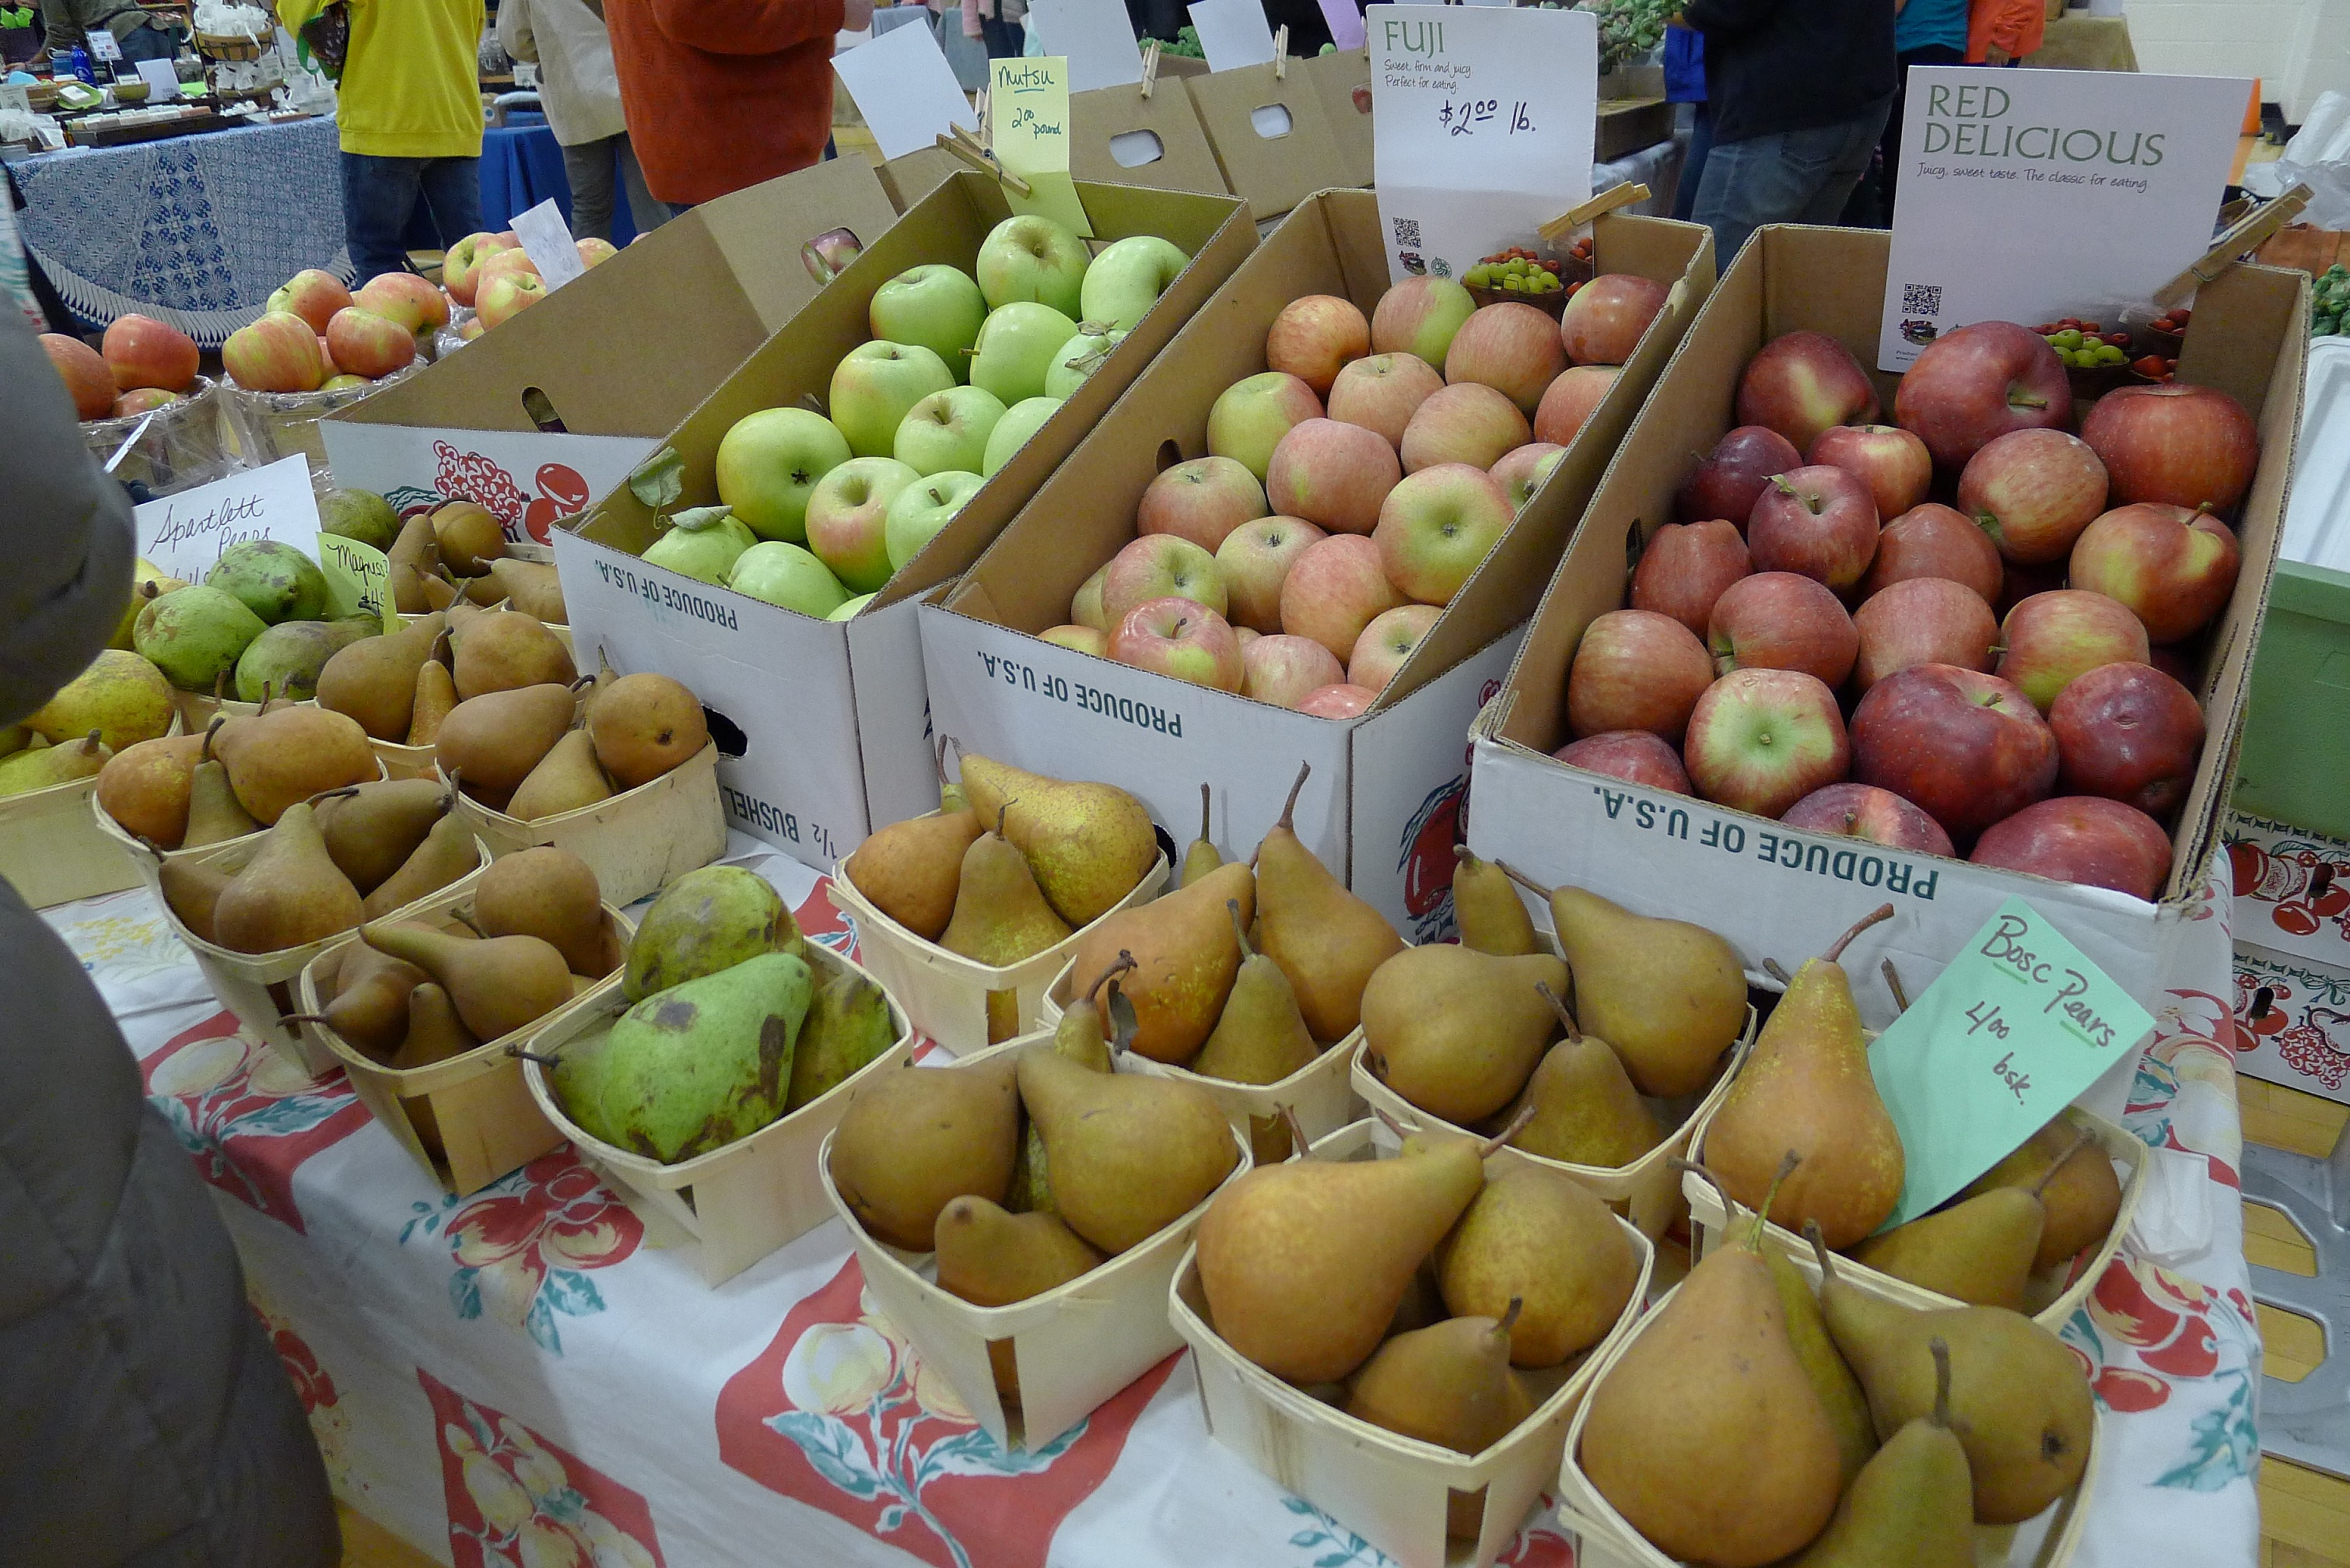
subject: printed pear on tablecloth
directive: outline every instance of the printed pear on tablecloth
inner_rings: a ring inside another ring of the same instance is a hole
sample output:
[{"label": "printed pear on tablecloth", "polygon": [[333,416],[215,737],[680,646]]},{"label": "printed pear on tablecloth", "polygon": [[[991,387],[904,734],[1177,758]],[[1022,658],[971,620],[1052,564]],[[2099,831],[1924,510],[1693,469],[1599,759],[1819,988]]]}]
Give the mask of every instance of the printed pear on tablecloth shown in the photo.
[{"label": "printed pear on tablecloth", "polygon": [[509,1416],[461,1395],[420,1367],[416,1370],[438,1429],[452,1554],[456,1568],[535,1568],[538,1564],[595,1564],[598,1568],[666,1568],[646,1499]]},{"label": "printed pear on tablecloth", "polygon": [[234,1015],[224,1012],[171,1039],[140,1064],[145,1093],[177,1134],[203,1179],[300,1233],[306,1229],[294,1198],[294,1174],[302,1163],[368,1125],[369,1115],[339,1071],[316,1081],[283,1055],[239,1031]]}]

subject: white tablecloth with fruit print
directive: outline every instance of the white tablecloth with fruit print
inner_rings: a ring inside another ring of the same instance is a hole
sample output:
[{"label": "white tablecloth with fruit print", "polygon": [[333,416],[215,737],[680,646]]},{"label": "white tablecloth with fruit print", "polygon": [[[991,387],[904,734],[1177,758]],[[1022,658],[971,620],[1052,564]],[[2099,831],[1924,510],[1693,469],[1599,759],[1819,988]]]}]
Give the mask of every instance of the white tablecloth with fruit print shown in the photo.
[{"label": "white tablecloth with fruit print", "polygon": [[[460,1568],[821,1563],[964,1568],[1193,1568],[1203,1563],[1330,1568],[1386,1562],[1344,1526],[1263,1479],[1207,1438],[1188,1356],[1171,1357],[1043,1452],[998,1449],[864,1299],[859,1271],[838,1223],[827,1224],[713,1291],[686,1254],[647,1247],[639,1222],[564,1147],[469,1198],[447,1198],[371,1120],[339,1075],[315,1083],[239,1036],[140,891],[50,911],[116,1010],[158,1106],[213,1185],[244,1261],[251,1293],[304,1399],[338,1494],[352,1506]],[[2252,1564],[2257,1550],[2255,1404],[2260,1348],[2242,1252],[2226,902],[2211,898],[2199,912],[2199,940],[2131,1083],[2110,1085],[2127,1126],[2159,1151],[2132,1244],[2067,1330],[2110,1417],[2081,1565]],[[733,846],[785,891],[811,936],[845,947],[851,938],[806,869],[740,837]],[[1571,1568],[1575,1544],[1548,1514],[1531,1521],[1506,1562]]]}]

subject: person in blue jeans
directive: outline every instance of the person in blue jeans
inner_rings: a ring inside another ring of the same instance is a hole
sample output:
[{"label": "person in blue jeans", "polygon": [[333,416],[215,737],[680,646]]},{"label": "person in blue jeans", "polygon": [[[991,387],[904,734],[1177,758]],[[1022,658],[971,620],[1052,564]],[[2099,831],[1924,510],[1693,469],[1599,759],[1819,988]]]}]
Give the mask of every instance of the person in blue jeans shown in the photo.
[{"label": "person in blue jeans", "polygon": [[1714,231],[1718,265],[1726,269],[1753,229],[1772,223],[1834,223],[1876,151],[1895,92],[1894,13],[1887,0],[1690,0],[1682,14],[1686,24],[1704,36],[1707,84],[1715,137],[1699,184],[1692,217]]},{"label": "person in blue jeans", "polygon": [[1691,136],[1677,183],[1671,217],[1682,221],[1690,220],[1702,173],[1713,140],[1712,118],[1707,99],[1703,36],[1677,20],[1668,24],[1662,53],[1668,103],[1690,102],[1693,108]]}]

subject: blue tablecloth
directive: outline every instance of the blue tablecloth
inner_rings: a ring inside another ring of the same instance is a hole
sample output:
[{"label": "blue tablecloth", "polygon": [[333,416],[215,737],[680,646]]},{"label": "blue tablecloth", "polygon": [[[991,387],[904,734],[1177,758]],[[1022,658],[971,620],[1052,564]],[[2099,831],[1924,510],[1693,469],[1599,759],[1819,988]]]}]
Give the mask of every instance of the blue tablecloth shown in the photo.
[{"label": "blue tablecloth", "polygon": [[[572,198],[560,147],[541,114],[518,112],[509,114],[505,127],[485,130],[481,165],[481,217],[484,230],[494,233],[509,227],[513,216],[553,197],[569,223],[572,216]],[[625,192],[616,186],[611,238],[616,245],[627,245],[636,234]]]}]

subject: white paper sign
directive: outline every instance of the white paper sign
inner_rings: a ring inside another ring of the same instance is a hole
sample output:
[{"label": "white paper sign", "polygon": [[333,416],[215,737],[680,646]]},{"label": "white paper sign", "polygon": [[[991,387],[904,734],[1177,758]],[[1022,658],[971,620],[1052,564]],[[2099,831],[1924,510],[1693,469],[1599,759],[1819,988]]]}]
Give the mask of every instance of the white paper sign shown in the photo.
[{"label": "white paper sign", "polygon": [[1367,11],[1380,222],[1393,280],[1422,273],[1457,278],[1482,258],[1513,245],[1538,246],[1538,227],[1588,198],[1596,133],[1597,50],[1596,17],[1584,11],[1376,5]]},{"label": "white paper sign", "polygon": [[0,83],[0,110],[11,110],[20,112],[30,112],[28,89],[25,85]]},{"label": "white paper sign", "polygon": [[229,545],[258,539],[273,539],[315,556],[319,517],[307,458],[297,455],[133,508],[138,553],[172,576],[199,583]]},{"label": "white paper sign", "polygon": [[150,88],[150,103],[169,103],[177,100],[181,92],[174,65],[169,60],[144,60],[135,63],[138,75]]},{"label": "white paper sign", "polygon": [[979,121],[928,25],[900,26],[834,57],[834,67],[871,130],[883,160],[894,159],[935,144],[935,138],[959,123],[975,130]]},{"label": "white paper sign", "polygon": [[1260,0],[1192,0],[1187,11],[1195,28],[1211,71],[1223,71],[1272,63],[1275,55],[1274,35]]},{"label": "white paper sign", "polygon": [[549,293],[584,275],[586,269],[567,224],[553,197],[512,218],[512,227]]},{"label": "white paper sign", "polygon": [[1909,78],[1877,365],[1887,372],[1905,369],[1937,335],[1987,318],[2034,324],[2071,315],[2111,324],[2122,306],[2141,303],[2208,249],[2237,143],[2250,84],[2245,79],[2083,71],[1915,67]]},{"label": "white paper sign", "polygon": [[88,52],[93,60],[100,62],[115,62],[122,59],[120,44],[109,29],[99,28],[87,32],[85,37]]},{"label": "white paper sign", "polygon": [[1140,48],[1122,0],[1034,0],[1028,14],[1028,26],[1041,35],[1045,52],[1067,58],[1068,90],[1074,93],[1107,87],[1140,83],[1142,74]]}]

